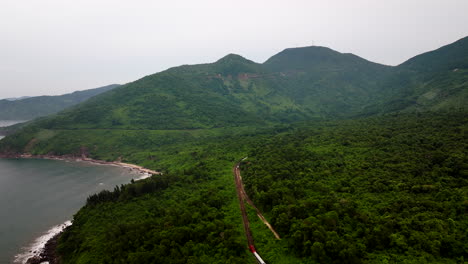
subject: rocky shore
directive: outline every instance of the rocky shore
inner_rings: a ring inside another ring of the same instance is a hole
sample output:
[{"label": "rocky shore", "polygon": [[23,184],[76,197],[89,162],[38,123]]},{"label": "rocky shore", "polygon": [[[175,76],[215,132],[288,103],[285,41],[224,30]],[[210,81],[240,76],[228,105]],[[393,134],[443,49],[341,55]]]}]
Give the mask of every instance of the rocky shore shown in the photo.
[{"label": "rocky shore", "polygon": [[33,244],[29,248],[29,250],[19,254],[15,256],[15,260],[14,263],[31,264],[45,264],[60,263],[60,259],[56,251],[59,238],[63,231],[72,224],[71,221],[67,221],[64,223],[53,227],[41,236],[37,238]]},{"label": "rocky shore", "polygon": [[58,234],[57,234],[49,240],[47,242],[42,252],[37,256],[32,257],[27,260],[26,264],[41,264],[45,263],[54,264],[58,264],[60,263],[60,259],[57,253],[57,248],[58,240],[63,231]]}]

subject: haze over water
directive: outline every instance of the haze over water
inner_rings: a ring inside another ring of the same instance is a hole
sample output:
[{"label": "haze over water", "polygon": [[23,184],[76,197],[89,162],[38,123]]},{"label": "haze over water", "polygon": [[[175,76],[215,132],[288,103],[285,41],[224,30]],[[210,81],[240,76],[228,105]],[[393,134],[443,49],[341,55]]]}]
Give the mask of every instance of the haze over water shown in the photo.
[{"label": "haze over water", "polygon": [[63,223],[68,220],[84,205],[87,197],[104,189],[112,189],[117,185],[129,183],[131,179],[139,176],[123,168],[103,165],[98,165],[81,162],[71,162],[52,160],[24,159],[0,159],[0,263],[12,263],[15,255],[24,251],[37,238],[41,236],[52,227]]},{"label": "haze over water", "polygon": [[[14,120],[0,120],[0,127],[5,127],[13,125],[19,123],[24,122],[26,121]],[[0,134],[0,141],[3,137],[4,139],[4,136]]]}]

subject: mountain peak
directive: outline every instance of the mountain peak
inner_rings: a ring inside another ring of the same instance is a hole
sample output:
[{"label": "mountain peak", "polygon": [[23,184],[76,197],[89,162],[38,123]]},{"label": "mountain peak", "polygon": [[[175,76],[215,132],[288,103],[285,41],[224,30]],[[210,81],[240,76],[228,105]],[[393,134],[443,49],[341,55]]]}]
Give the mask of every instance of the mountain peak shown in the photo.
[{"label": "mountain peak", "polygon": [[334,64],[343,54],[328,48],[319,46],[306,46],[308,47],[289,48],[285,49],[267,60],[264,65],[272,70],[278,71],[281,70],[304,70],[311,67],[318,65],[329,64]]},{"label": "mountain peak", "polygon": [[284,50],[268,59],[263,65],[269,69],[274,71],[297,70],[309,70],[315,68],[323,68],[321,69],[331,68],[335,69],[338,68],[360,65],[375,64],[353,54],[347,53],[342,53],[326,47],[318,46],[306,46],[308,47],[289,48]]},{"label": "mountain peak", "polygon": [[223,57],[217,61],[216,60],[216,64],[217,64],[224,63],[222,64],[229,63],[241,62],[246,63],[255,63],[251,61],[241,56],[241,55],[231,53]]},{"label": "mountain peak", "polygon": [[231,53],[223,57],[217,61],[213,64],[218,72],[222,74],[227,74],[236,75],[240,73],[256,72],[259,71],[259,67],[260,65],[239,55]]},{"label": "mountain peak", "polygon": [[300,47],[290,48],[285,49],[271,58],[273,58],[277,56],[302,57],[306,57],[310,59],[321,59],[326,58],[332,56],[340,55],[341,53],[338,52],[326,47],[318,46],[308,46],[304,47]]}]

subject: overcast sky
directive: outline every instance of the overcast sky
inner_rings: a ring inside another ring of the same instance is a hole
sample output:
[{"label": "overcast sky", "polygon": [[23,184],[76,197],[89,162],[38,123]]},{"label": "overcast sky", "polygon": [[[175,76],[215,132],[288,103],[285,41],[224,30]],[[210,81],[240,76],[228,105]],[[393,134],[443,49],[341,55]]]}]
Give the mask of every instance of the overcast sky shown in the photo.
[{"label": "overcast sky", "polygon": [[113,83],[127,83],[156,72],[178,65],[212,62],[229,53],[236,53],[257,62],[262,62],[285,48],[310,45],[326,46],[341,52],[350,52],[369,60],[390,65],[397,65],[413,56],[453,42],[468,35],[468,0],[297,0],[280,1],[270,0],[238,0],[234,1],[212,0],[167,0],[0,0],[0,98],[23,96],[52,95],[93,88]]}]

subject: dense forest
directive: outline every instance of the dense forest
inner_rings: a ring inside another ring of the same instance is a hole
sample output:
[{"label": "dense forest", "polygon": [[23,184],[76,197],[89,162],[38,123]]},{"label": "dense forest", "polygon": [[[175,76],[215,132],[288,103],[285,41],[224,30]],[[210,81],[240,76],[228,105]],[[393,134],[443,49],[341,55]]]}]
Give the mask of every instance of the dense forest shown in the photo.
[{"label": "dense forest", "polygon": [[465,113],[451,114],[399,115],[356,121],[347,121],[301,128],[274,137],[250,152],[249,157],[241,166],[247,191],[256,204],[271,217],[272,224],[287,242],[287,247],[298,256],[324,263],[457,263],[467,259],[468,201],[468,118]]},{"label": "dense forest", "polygon": [[195,141],[176,143],[167,146],[172,152],[165,155],[151,153],[165,173],[140,182],[118,187],[113,192],[105,191],[88,198],[87,204],[74,218],[74,223],[61,238],[59,251],[66,263],[255,263],[248,255],[236,198],[231,168],[239,158],[249,156],[241,163],[241,171],[248,194],[280,234],[282,240],[278,241],[258,219],[251,208],[252,231],[258,249],[268,263],[457,263],[467,258],[468,198],[467,117],[462,113],[398,114],[375,118],[295,124],[262,131],[210,137]]},{"label": "dense forest", "polygon": [[240,263],[247,262],[243,237],[238,228],[239,221],[232,220],[225,208],[230,202],[231,191],[206,182],[209,173],[205,172],[206,167],[200,166],[198,172],[189,171],[185,174],[166,174],[140,182],[115,188],[113,192],[105,191],[88,198],[87,205],[74,217],[73,226],[62,236],[58,252],[63,256],[64,263]]},{"label": "dense forest", "polygon": [[[153,157],[152,167],[159,167],[164,173],[128,185],[116,186],[113,191],[103,191],[88,198],[86,205],[74,217],[73,225],[61,236],[58,251],[66,263],[255,263],[248,254],[236,197],[231,169],[232,165],[250,146],[275,132],[262,131],[253,136],[245,133],[209,137],[187,142],[182,137],[165,146],[164,150],[155,151],[147,154]],[[238,144],[239,140],[244,140],[245,144]]]}]

